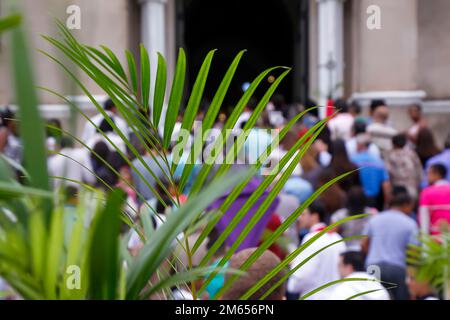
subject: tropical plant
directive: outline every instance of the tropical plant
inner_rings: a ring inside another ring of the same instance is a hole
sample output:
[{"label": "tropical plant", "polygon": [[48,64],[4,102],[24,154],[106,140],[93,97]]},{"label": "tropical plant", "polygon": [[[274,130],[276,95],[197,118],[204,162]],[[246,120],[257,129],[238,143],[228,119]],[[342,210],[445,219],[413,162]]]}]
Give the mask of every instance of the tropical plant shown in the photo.
[{"label": "tropical plant", "polygon": [[407,262],[417,268],[417,276],[418,280],[428,282],[434,288],[443,293],[447,300],[450,299],[450,234],[448,227],[443,229],[442,233],[437,236],[424,234],[420,236],[421,246],[411,245],[408,251]]},{"label": "tropical plant", "polygon": [[[176,236],[192,222],[194,213],[201,211],[214,199],[237,181],[238,177],[230,177],[193,198],[169,217],[163,227],[151,235],[153,246],[148,248],[137,263],[130,261],[124,243],[126,239],[120,240],[120,221],[129,222],[122,212],[124,197],[121,190],[114,189],[106,196],[101,192],[93,189],[84,191],[78,196],[78,205],[72,206],[63,194],[58,194],[53,201],[54,194],[50,191],[44,144],[43,122],[39,117],[26,44],[22,28],[14,28],[12,38],[12,54],[15,58],[13,63],[22,139],[24,144],[24,157],[25,169],[16,164],[11,166],[12,160],[2,156],[0,160],[0,276],[22,297],[28,299],[115,299],[127,297],[127,289],[124,284],[127,277],[131,279],[128,283],[139,289],[145,287],[148,281],[142,273],[155,273],[162,261],[166,257]],[[211,268],[198,268],[177,276],[162,277],[160,282],[176,286],[180,281],[212,272]],[[0,28],[17,26],[20,21],[19,15],[0,20]],[[11,167],[22,169],[28,186],[21,185],[15,179]],[[70,219],[75,220],[69,229]],[[161,284],[155,284],[155,288],[161,288]],[[88,219],[89,227],[84,227]]]},{"label": "tropical plant", "polygon": [[[161,228],[150,232],[133,223],[123,212],[123,194],[112,186],[107,196],[96,191],[82,191],[77,209],[77,221],[71,233],[67,248],[64,248],[64,217],[67,211],[62,197],[52,202],[45,159],[43,125],[39,117],[24,33],[21,28],[14,28],[12,38],[12,52],[21,132],[24,143],[24,159],[28,187],[15,183],[5,168],[0,192],[3,196],[0,245],[0,275],[25,298],[128,299],[145,299],[160,291],[170,298],[170,286],[188,283],[195,299],[203,294],[207,285],[226,263],[279,194],[298,162],[326,125],[328,119],[320,120],[290,149],[268,176],[263,176],[260,184],[205,255],[198,266],[193,265],[192,258],[219,220],[262,166],[277,143],[307,111],[296,116],[279,132],[273,143],[244,174],[230,176],[230,168],[238,153],[228,153],[225,161],[213,170],[213,164],[220,152],[210,152],[200,169],[189,192],[187,203],[181,204],[179,197],[194,169],[194,164],[172,162],[165,151],[169,148],[177,117],[180,113],[185,86],[186,60],[184,51],[180,49],[166,111],[164,103],[166,94],[166,61],[159,54],[153,98],[150,102],[150,66],[148,52],[144,46],[140,46],[140,65],[130,51],[125,52],[127,64],[122,66],[118,57],[107,47],[102,47],[103,51],[79,43],[62,23],[58,23],[62,40],[47,36],[42,36],[98,85],[112,100],[136,137],[166,174],[168,186],[149,168],[136,148],[118,128],[89,91],[65,63],[50,53],[41,51],[67,73],[120,136],[133,156],[141,162],[155,179],[161,192],[148,185],[160,202],[167,206],[166,196],[176,205]],[[265,70],[257,76],[237,103],[222,130],[223,139],[215,140],[213,150],[222,150],[241,112],[269,73],[281,73],[264,94],[233,145],[233,150],[241,150],[248,135],[278,86],[290,70],[285,67],[276,67]],[[201,125],[202,133],[195,136],[192,147],[187,150],[185,140],[179,139],[181,154],[197,160],[206,142],[208,129],[212,128],[244,51],[234,59],[222,80]],[[210,51],[203,62],[185,108],[181,128],[191,132],[198,111],[215,51]],[[320,194],[335,182],[351,173],[347,173],[325,184],[286,219],[279,228],[268,236],[240,268],[244,272],[261,256]],[[268,195],[214,270],[208,267],[210,260],[241,220],[268,189]],[[288,256],[273,270],[240,298],[248,298],[317,239],[340,224],[364,215],[354,215],[326,228]],[[131,257],[125,248],[126,237],[121,239],[119,228],[121,220],[134,228],[145,242],[137,257]],[[68,291],[66,269],[72,265],[82,266],[81,291]],[[171,273],[177,258],[171,254],[172,242],[178,242],[188,256],[188,264]],[[231,190],[215,215],[204,211],[210,203],[227,191]],[[84,230],[82,223],[86,210],[86,201],[98,199],[89,211],[93,214],[91,223]],[[88,116],[65,96],[47,88],[41,88],[58,96],[94,125]],[[134,170],[133,162],[98,127],[97,129]],[[218,297],[243,275],[236,271],[214,298]],[[199,225],[203,225],[196,243],[189,243],[187,235]],[[288,273],[284,279],[314,256],[323,248]],[[203,277],[207,278],[199,288],[194,280]],[[159,127],[163,127],[162,139],[157,133]],[[174,178],[177,170],[182,172],[179,179]],[[13,221],[7,220],[7,213],[12,213]],[[272,291],[283,283],[279,282],[268,291]],[[145,229],[147,216],[141,217]],[[175,196],[169,192],[168,187],[175,189]],[[87,148],[85,141],[76,140]],[[150,149],[158,151],[156,157]],[[151,204],[146,203],[149,208],[155,211]],[[147,200],[140,194],[141,201]],[[177,236],[184,233],[182,240]]]}]

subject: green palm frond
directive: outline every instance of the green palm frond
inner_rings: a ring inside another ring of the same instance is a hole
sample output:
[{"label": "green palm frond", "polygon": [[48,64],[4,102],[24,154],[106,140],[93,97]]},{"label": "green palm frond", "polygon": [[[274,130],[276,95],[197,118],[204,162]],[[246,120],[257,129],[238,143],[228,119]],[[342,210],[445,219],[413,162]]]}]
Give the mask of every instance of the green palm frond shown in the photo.
[{"label": "green palm frond", "polygon": [[20,25],[20,24],[22,20],[22,16],[18,14],[15,14],[8,16],[0,19],[0,33],[12,28],[16,27],[16,26]]},{"label": "green palm frond", "polygon": [[[229,171],[269,101],[291,69],[284,67],[275,67],[264,70],[256,77],[239,100],[221,131],[221,139],[217,139],[192,185],[186,203],[180,204],[179,197],[193,173],[194,164],[207,142],[207,131],[213,127],[245,51],[238,52],[221,79],[201,125],[202,133],[193,137],[193,147],[186,149],[187,140],[173,141],[176,121],[183,109],[181,129],[191,133],[209,76],[216,50],[208,52],[197,74],[192,89],[183,106],[187,65],[186,53],[180,48],[171,87],[167,88],[167,65],[163,56],[158,53],[156,70],[150,70],[150,56],[146,48],[141,44],[139,60],[129,51],[125,51],[125,64],[107,47],[96,48],[80,43],[61,22],[57,22],[61,39],[43,35],[44,40],[93,81],[111,98],[133,134],[163,172],[164,178],[157,176],[144,160],[125,132],[121,132],[89,90],[66,62],[51,53],[39,51],[64,70],[121,138],[131,154],[155,180],[162,194],[158,193],[154,186],[147,182],[148,187],[166,208],[169,204],[163,200],[168,195],[175,205],[160,228],[153,228],[150,213],[160,218],[154,207],[130,184],[142,202],[147,204],[150,212],[143,212],[138,225],[124,216],[125,202],[123,194],[112,186],[105,186],[108,192],[102,193],[80,183],[80,192],[75,210],[76,220],[68,236],[65,229],[65,218],[70,211],[58,192],[52,206],[49,199],[50,191],[44,144],[44,126],[39,117],[30,64],[22,29],[17,27],[13,32],[12,51],[20,120],[25,149],[25,169],[29,176],[29,185],[25,186],[12,183],[7,171],[0,166],[0,231],[4,237],[0,237],[0,275],[23,297],[29,299],[145,299],[158,292],[170,298],[169,287],[190,284],[194,299],[200,295],[214,276],[223,272],[223,267],[275,200],[302,157],[327,124],[328,118],[317,123],[291,148],[238,211],[231,222],[203,257],[199,266],[193,267],[192,257],[245,187],[268,160],[271,152],[308,110],[296,116],[274,137],[273,141],[248,170],[232,176]],[[239,271],[227,270],[233,274],[216,296],[223,294],[297,218],[307,206],[332,184],[351,173],[347,173],[331,181],[320,188],[282,223],[243,264]],[[243,129],[231,146],[237,153],[227,153],[225,161],[212,172],[219,153],[213,150],[222,151],[244,108],[259,89],[265,78],[272,72],[280,73],[265,91]],[[215,269],[208,266],[211,259],[233,230],[266,191],[267,196]],[[140,237],[143,247],[135,258],[126,250],[130,234],[120,235],[120,222],[128,224]],[[285,259],[279,266],[254,285],[242,298],[247,298],[317,238],[314,238]],[[169,159],[166,151],[177,141],[183,156],[189,156],[191,163],[177,163]],[[78,114],[94,125],[89,116],[68,98],[48,88],[43,88],[66,103]],[[75,265],[82,269],[79,288],[72,289],[67,286],[71,276],[66,271]],[[146,182],[144,176],[104,132],[98,130],[137,174]],[[188,257],[188,265],[177,266],[179,258],[171,254],[175,245],[182,246]],[[222,196],[226,191],[230,191],[218,210],[213,212],[204,212],[214,200]],[[90,151],[85,142],[66,131],[61,130]],[[189,243],[188,237],[197,230],[200,234],[195,243]],[[205,276],[206,280],[201,288],[196,288],[193,282]],[[17,222],[11,222],[4,212],[12,211]],[[5,24],[0,20],[0,31],[4,26],[16,24],[14,19]],[[178,168],[181,172],[181,179],[175,179],[173,175]],[[175,196],[169,192],[169,186],[177,190]],[[107,159],[99,159],[107,166]],[[110,169],[119,175],[115,167]]]},{"label": "green palm frond", "polygon": [[421,245],[410,245],[407,254],[407,262],[418,269],[417,276],[418,280],[428,282],[435,288],[443,291],[447,290],[450,282],[450,233],[444,229],[441,234],[437,236],[433,235],[429,235],[421,234],[420,239]]}]

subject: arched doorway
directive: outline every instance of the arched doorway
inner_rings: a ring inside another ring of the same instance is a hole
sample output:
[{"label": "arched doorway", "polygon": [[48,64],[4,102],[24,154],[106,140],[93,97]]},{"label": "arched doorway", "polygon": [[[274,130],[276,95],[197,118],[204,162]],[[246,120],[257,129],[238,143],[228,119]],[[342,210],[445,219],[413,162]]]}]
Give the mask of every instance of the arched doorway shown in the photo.
[{"label": "arched doorway", "polygon": [[[240,64],[223,107],[234,105],[242,94],[242,85],[253,80],[264,69],[274,66],[285,66],[294,67],[299,60],[295,58],[300,22],[300,10],[296,11],[300,7],[301,0],[284,1],[280,0],[232,0],[222,1],[200,0],[187,0],[179,2],[178,18],[182,25],[178,44],[186,49],[188,57],[188,82],[191,87],[204,58],[209,50],[218,49],[215,55],[205,94],[206,100],[211,100],[222,78],[235,55],[242,49],[247,50]],[[288,103],[298,99],[294,93],[294,79],[297,73],[292,71],[279,87],[278,92],[284,95]],[[266,86],[270,85],[267,80]]]}]

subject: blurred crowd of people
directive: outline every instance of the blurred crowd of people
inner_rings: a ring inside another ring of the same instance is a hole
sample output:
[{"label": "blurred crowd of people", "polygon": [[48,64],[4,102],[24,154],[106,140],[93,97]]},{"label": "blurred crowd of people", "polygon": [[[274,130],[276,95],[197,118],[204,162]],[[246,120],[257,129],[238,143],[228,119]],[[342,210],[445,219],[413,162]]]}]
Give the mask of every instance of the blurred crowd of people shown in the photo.
[{"label": "blurred crowd of people", "polygon": [[[437,146],[432,129],[427,124],[420,105],[409,106],[412,127],[401,133],[389,119],[390,107],[382,100],[371,101],[369,116],[365,117],[359,104],[339,99],[333,104],[339,112],[333,117],[296,164],[279,194],[267,207],[225,267],[238,267],[298,209],[305,204],[305,209],[283,234],[257,261],[242,281],[237,281],[223,298],[237,299],[269,271],[294,252],[299,253],[289,264],[289,268],[270,280],[269,284],[274,284],[290,271],[285,283],[266,297],[295,299],[306,294],[309,299],[390,299],[438,299],[438,292],[428,284],[415,279],[415,268],[406,264],[406,252],[409,244],[419,244],[419,230],[438,235],[450,221],[450,134],[443,149]],[[163,150],[153,143],[144,144],[122,118],[113,102],[109,99],[104,106],[104,112],[92,117],[86,124],[79,140],[65,133],[58,120],[49,120],[47,128],[48,169],[55,189],[63,187],[69,196],[68,206],[76,206],[76,195],[81,183],[105,190],[114,187],[122,188],[127,197],[126,213],[140,224],[142,214],[149,215],[155,228],[159,227],[173,208],[186,201],[203,163],[195,163],[183,189],[172,183],[181,178],[185,163],[179,163],[174,172],[170,171],[172,150]],[[281,96],[276,94],[252,128],[244,145],[245,154],[257,159],[291,118],[294,109],[288,107]],[[191,262],[195,266],[265,179],[264,165],[259,174],[252,178],[220,219],[206,241],[195,254]],[[14,113],[7,109],[2,115],[2,125],[0,129],[0,152],[17,164],[22,164],[22,147]],[[268,159],[279,164],[292,147],[320,120],[313,109],[293,126],[280,142],[276,154]],[[210,264],[217,265],[228,248],[234,244],[243,229],[269,196],[273,186],[281,177],[277,178],[262,192],[249,211],[237,225],[211,259]],[[234,130],[246,129],[257,103],[251,100],[235,125]],[[214,297],[229,275],[217,274],[208,286],[206,298]],[[123,230],[131,236],[127,247],[134,256],[145,245],[134,230]],[[344,278],[361,278],[382,281],[343,281],[331,287],[325,284]],[[186,289],[174,288],[174,297],[189,299],[191,293]],[[208,207],[211,211],[220,208],[229,194],[225,194]],[[222,113],[213,128],[222,129],[228,118]],[[187,260],[186,253],[175,244],[174,251],[182,262]],[[192,232],[188,242],[194,244],[200,232]],[[195,119],[201,124],[205,110],[200,110]],[[322,193],[313,201],[308,200],[323,188]],[[327,185],[332,180],[346,174],[335,183]],[[181,128],[180,118],[175,127],[175,132]],[[286,172],[293,156],[281,171]],[[239,171],[241,167],[234,165],[230,170]],[[356,219],[352,217],[361,214],[366,216]],[[253,297],[266,293],[260,290]],[[321,237],[316,236],[322,231],[326,231]],[[324,290],[312,291],[322,286]]]}]

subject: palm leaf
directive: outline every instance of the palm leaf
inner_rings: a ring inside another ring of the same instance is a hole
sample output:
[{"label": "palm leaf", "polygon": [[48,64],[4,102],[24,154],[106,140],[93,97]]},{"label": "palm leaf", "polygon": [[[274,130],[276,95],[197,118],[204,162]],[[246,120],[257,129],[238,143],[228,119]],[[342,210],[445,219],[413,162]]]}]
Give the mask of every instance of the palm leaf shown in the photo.
[{"label": "palm leaf", "polygon": [[135,261],[130,267],[127,279],[127,298],[132,299],[137,298],[146,282],[155,271],[170,249],[171,244],[178,234],[190,224],[193,218],[226,190],[242,178],[236,175],[219,182],[213,182],[209,189],[196,196],[191,198],[182,206],[177,210],[171,212],[166,221],[154,234],[151,241],[146,244]]},{"label": "palm leaf", "polygon": [[154,93],[154,98],[152,111],[153,117],[153,124],[155,128],[158,128],[159,122],[160,120],[164,102],[165,94],[167,73],[165,60],[162,55],[158,52],[158,64],[155,84]]},{"label": "palm leaf", "polygon": [[[255,171],[251,173],[243,180],[243,182],[234,189],[231,192],[218,210],[223,213],[208,224],[201,233],[199,238],[194,245],[192,249],[194,253],[206,237],[211,231],[226,211],[240,194],[249,181],[265,161],[275,146],[271,144],[258,160],[256,165],[251,169]],[[266,189],[272,181],[266,179],[255,191],[245,205],[245,207],[240,210],[230,224],[233,223],[236,225]],[[221,243],[225,240],[225,236],[223,234],[208,252],[212,251],[210,257],[219,248]],[[216,175],[218,178],[221,170],[223,175],[229,168],[228,161],[233,159],[228,159],[220,166]],[[280,134],[276,137],[281,138],[274,140],[276,143],[285,136],[290,128],[291,127],[287,127],[280,132]],[[258,115],[261,110],[263,109],[258,106],[248,121],[250,122],[253,117]],[[266,97],[262,99],[260,106],[265,105],[270,97],[271,93],[268,93]],[[305,113],[301,113],[299,117],[295,117],[287,126],[291,126]],[[287,163],[287,157],[279,163],[281,168]],[[300,140],[299,144],[305,142],[308,135],[308,133]],[[229,226],[223,233],[230,233],[233,227]],[[237,148],[240,149],[244,145],[238,142]],[[271,88],[278,86],[277,81],[275,81]],[[313,130],[317,127],[313,127]]]},{"label": "palm leaf", "polygon": [[[208,53],[203,62],[193,86],[193,88],[185,111],[184,116],[181,127],[182,130],[186,130],[190,131],[191,129],[200,104],[207,78],[215,50],[213,50]],[[181,149],[184,149],[186,143],[182,141]]]},{"label": "palm leaf", "polygon": [[138,82],[136,64],[134,57],[130,51],[126,50],[125,54],[126,54],[127,61],[129,74],[130,78],[131,86],[134,94],[137,96],[138,90]]},{"label": "palm leaf", "polygon": [[[346,173],[328,182],[321,187],[296,210],[282,223],[280,227],[276,230],[265,240],[262,243],[250,256],[241,266],[241,270],[247,270],[262,254],[266,250],[279,238],[282,234],[300,215],[319,195],[333,184],[351,173]],[[218,293],[219,294],[223,293],[231,286],[233,282],[237,280],[237,277],[231,277]]]},{"label": "palm leaf", "polygon": [[188,178],[191,173],[195,163],[203,148],[209,129],[211,129],[217,116],[221,106],[242,56],[245,51],[240,51],[232,62],[218,88],[202,122],[202,132],[194,137],[194,142],[189,155],[190,161],[184,165],[182,175],[180,179],[179,186],[180,190],[183,190]]},{"label": "palm leaf", "polygon": [[144,109],[144,110],[148,110],[149,105],[150,85],[150,65],[149,56],[147,51],[145,47],[141,44],[140,48],[141,62],[141,90],[142,100],[141,102]]},{"label": "palm leaf", "polygon": [[372,281],[370,282],[376,281],[376,280],[368,278],[346,278],[342,279],[336,280],[325,284],[307,293],[299,298],[299,300],[305,300],[316,293],[321,291],[326,288],[333,286],[340,283],[347,282],[351,282],[368,281]]},{"label": "palm leaf", "polygon": [[48,238],[47,257],[45,261],[44,290],[46,297],[53,300],[57,298],[57,286],[60,274],[59,271],[63,250],[64,238],[63,209],[61,206],[56,208],[52,213],[51,221]]},{"label": "palm leaf", "polygon": [[236,274],[243,275],[244,272],[234,269],[217,268],[212,266],[207,267],[199,268],[194,268],[190,270],[184,272],[178,273],[170,277],[163,279],[157,283],[151,286],[151,288],[142,294],[142,298],[146,299],[153,294],[158,292],[164,288],[168,288],[179,285],[187,283],[202,278],[206,276],[212,272],[216,272],[219,274]]},{"label": "palm leaf", "polygon": [[94,219],[92,227],[92,235],[89,241],[89,296],[93,299],[113,299],[117,296],[119,268],[119,245],[118,241],[120,230],[120,221],[121,209],[125,199],[122,191],[117,189],[109,194],[105,207]]},{"label": "palm leaf", "polygon": [[25,187],[18,183],[12,182],[6,182],[0,181],[0,199],[8,199],[10,200],[16,198],[21,197],[25,195],[41,197],[45,198],[49,198],[53,195],[50,191],[38,189],[37,188]]},{"label": "palm leaf", "polygon": [[[320,123],[321,127],[316,133],[314,137],[308,141],[303,145],[308,137],[307,133],[301,138],[295,144],[281,160],[278,168],[276,168],[277,173],[280,172],[296,152],[297,154],[284,173],[282,177],[276,184],[250,220],[225,256],[219,264],[225,263],[246,237],[252,228],[262,216],[272,203],[284,184],[284,182],[294,169],[299,160],[309,147],[314,140],[315,136],[319,135],[325,124],[325,119]],[[216,241],[202,260],[201,264],[206,263],[231,233],[242,219],[253,206],[269,186],[276,179],[276,174],[267,175],[259,186],[252,194],[243,206],[236,214],[229,224]],[[218,209],[222,212],[224,212],[228,209],[229,203],[227,207]],[[298,153],[297,150],[302,145],[302,149]]]},{"label": "palm leaf", "polygon": [[164,131],[163,144],[164,148],[168,149],[170,142],[178,114],[183,94],[184,84],[185,80],[186,66],[186,57],[183,49],[180,48],[175,73],[172,84],[168,105],[164,127]]},{"label": "palm leaf", "polygon": [[95,61],[104,69],[110,73],[119,83],[125,87],[127,87],[128,86],[127,79],[123,80],[123,75],[119,74],[117,67],[107,56],[97,49],[89,46],[85,46],[86,50],[84,52]]},{"label": "palm leaf", "polygon": [[[34,78],[28,49],[26,43],[26,39],[22,27],[12,29],[11,47],[12,69],[14,76],[16,101],[19,107],[20,131],[24,149],[23,154],[23,158],[24,166],[29,174],[30,186],[39,189],[46,190],[50,190],[48,175],[44,142],[44,126],[38,110],[38,102],[34,87]],[[50,201],[42,201],[45,208],[46,215],[44,217],[46,223],[49,223]]]},{"label": "palm leaf", "polygon": [[[271,72],[280,67],[275,67],[266,70],[259,74],[244,93],[242,97],[236,105],[224,126],[221,133],[222,139],[217,139],[214,143],[213,150],[217,150],[220,146],[221,149],[228,140],[230,133],[231,135],[230,129],[233,129],[240,115],[263,79]],[[215,154],[210,153],[208,157],[197,176],[192,187],[191,186],[190,195],[194,194],[199,191],[199,190],[204,183],[220,152],[213,153]],[[280,134],[278,140],[281,140],[294,123],[300,119],[304,113],[295,117],[295,120],[286,126],[286,130],[283,129],[284,134]],[[255,114],[259,115],[262,110],[255,110]],[[232,147],[234,149],[234,142]]]},{"label": "palm leaf", "polygon": [[20,24],[22,20],[22,16],[19,14],[14,14],[0,19],[0,33],[5,31],[11,28],[13,28],[19,25],[21,25]]},{"label": "palm leaf", "polygon": [[[318,237],[312,241],[308,240],[309,243],[305,243],[292,253],[275,268],[268,273],[242,296],[240,299],[244,300],[249,298],[253,294],[258,291],[261,287],[277,274],[284,268],[288,266],[291,261],[292,261],[314,241],[318,238]],[[309,256],[298,264],[288,272],[276,283],[263,294],[259,299],[263,300],[268,296],[275,290],[280,286],[287,281],[287,279],[305,264],[320,253],[329,248],[339,243],[351,240],[363,238],[365,236],[355,236],[351,237],[347,237],[340,240],[334,242],[318,250]],[[319,237],[321,237],[324,233],[321,233]],[[328,229],[331,230],[332,228]]]},{"label": "palm leaf", "polygon": [[101,46],[108,56],[110,58],[111,66],[118,75],[125,81],[127,81],[127,77],[125,72],[118,58],[117,57],[109,48],[105,46]]}]

